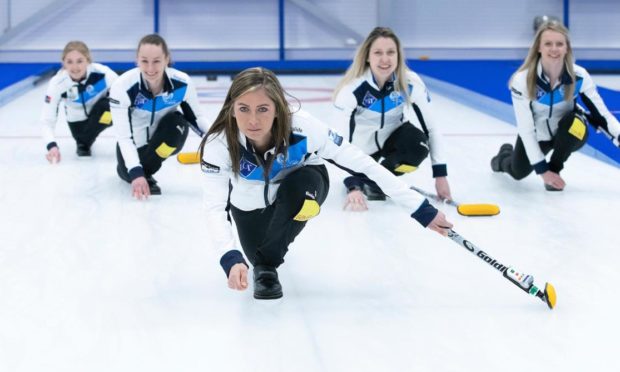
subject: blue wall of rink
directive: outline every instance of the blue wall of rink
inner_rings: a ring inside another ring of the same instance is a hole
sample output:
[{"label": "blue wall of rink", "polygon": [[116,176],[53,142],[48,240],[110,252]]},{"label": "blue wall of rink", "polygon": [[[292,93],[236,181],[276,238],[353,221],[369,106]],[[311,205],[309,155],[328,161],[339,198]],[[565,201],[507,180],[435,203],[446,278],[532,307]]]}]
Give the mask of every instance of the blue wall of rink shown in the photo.
[{"label": "blue wall of rink", "polygon": [[[508,81],[513,72],[520,66],[521,60],[454,61],[450,60],[408,60],[408,64],[414,71],[461,87],[505,103],[510,104],[511,100],[508,88]],[[347,60],[336,60],[332,61],[254,61],[232,62],[175,62],[174,67],[192,74],[228,74],[232,75],[246,68],[257,66],[262,66],[280,73],[301,73],[342,74],[351,62]],[[5,101],[11,97],[2,97],[4,88],[5,95],[10,94],[5,88],[17,84],[27,78],[35,84],[41,79],[31,78],[49,75],[59,68],[60,64],[44,63],[0,63],[0,97]],[[588,142],[592,147],[620,165],[620,150],[601,134],[591,133]],[[576,62],[591,72],[601,72],[620,71],[620,61],[608,61],[585,60]],[[620,119],[620,92],[599,87],[599,92],[610,110]],[[117,71],[121,72],[134,67],[134,63],[105,63]],[[484,107],[479,107],[480,111],[484,111]]]}]

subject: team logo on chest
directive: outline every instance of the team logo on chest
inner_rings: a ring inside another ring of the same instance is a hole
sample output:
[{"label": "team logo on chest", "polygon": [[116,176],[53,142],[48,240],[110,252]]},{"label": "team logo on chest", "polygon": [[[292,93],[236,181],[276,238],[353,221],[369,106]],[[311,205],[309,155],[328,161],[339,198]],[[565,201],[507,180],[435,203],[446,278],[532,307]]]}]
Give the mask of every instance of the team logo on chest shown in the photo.
[{"label": "team logo on chest", "polygon": [[79,94],[79,90],[77,85],[73,85],[67,92],[67,97],[69,100],[73,100],[77,98]]},{"label": "team logo on chest", "polygon": [[563,99],[565,95],[565,89],[564,91],[565,86],[563,85],[559,87],[558,90],[559,93],[561,98]]},{"label": "team logo on chest", "polygon": [[398,104],[402,103],[403,99],[400,93],[396,91],[392,91],[389,95],[389,99],[398,105]]},{"label": "team logo on chest", "polygon": [[244,158],[242,158],[240,162],[240,172],[242,176],[247,176],[253,172],[257,167],[257,165]]},{"label": "team logo on chest", "polygon": [[282,166],[282,168],[292,167],[300,162],[300,160],[292,158],[290,153],[286,159],[283,153],[278,153],[276,156],[276,163],[277,163]]},{"label": "team logo on chest", "polygon": [[174,102],[174,93],[172,92],[165,92],[167,93],[163,93],[162,96],[161,96],[164,103],[169,104]]},{"label": "team logo on chest", "polygon": [[541,89],[543,88],[537,87],[536,96],[537,100],[544,96],[546,94],[545,90]]},{"label": "team logo on chest", "polygon": [[375,97],[369,92],[367,92],[364,97],[362,101],[363,106],[365,107],[369,107],[377,101],[378,99]]},{"label": "team logo on chest", "polygon": [[284,166],[286,165],[286,160],[284,154],[280,153],[279,152],[276,156],[276,162],[281,165]]},{"label": "team logo on chest", "polygon": [[141,94],[143,93],[138,93],[138,94],[134,100],[134,105],[138,107],[142,107],[147,101],[148,103],[148,98]]}]

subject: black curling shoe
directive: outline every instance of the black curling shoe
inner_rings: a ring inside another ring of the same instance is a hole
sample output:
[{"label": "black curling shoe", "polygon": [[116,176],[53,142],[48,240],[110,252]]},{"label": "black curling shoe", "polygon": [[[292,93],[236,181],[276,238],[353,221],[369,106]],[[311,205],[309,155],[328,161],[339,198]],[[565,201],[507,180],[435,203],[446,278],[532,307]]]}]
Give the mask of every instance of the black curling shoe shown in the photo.
[{"label": "black curling shoe", "polygon": [[491,167],[494,172],[502,172],[501,165],[502,160],[507,157],[511,156],[513,149],[513,145],[511,144],[503,144],[500,148],[500,149],[497,155],[492,158],[491,163]]},{"label": "black curling shoe", "polygon": [[277,270],[272,266],[260,265],[254,266],[254,298],[259,299],[277,299],[283,296],[282,288],[278,278]]},{"label": "black curling shoe", "polygon": [[91,152],[90,148],[86,145],[82,144],[77,144],[76,152],[79,157],[87,157],[91,156]]},{"label": "black curling shoe", "polygon": [[153,195],[161,195],[161,189],[158,185],[156,180],[151,176],[147,176],[146,179],[149,186],[150,194]]}]

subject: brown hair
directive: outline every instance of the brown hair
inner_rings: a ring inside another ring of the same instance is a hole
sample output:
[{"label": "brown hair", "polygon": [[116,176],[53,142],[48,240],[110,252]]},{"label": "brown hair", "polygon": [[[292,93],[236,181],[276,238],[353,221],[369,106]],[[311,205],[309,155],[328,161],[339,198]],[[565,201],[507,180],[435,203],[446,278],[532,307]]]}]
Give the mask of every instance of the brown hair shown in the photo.
[{"label": "brown hair", "polygon": [[165,56],[169,61],[168,66],[172,66],[172,62],[170,52],[166,42],[164,38],[157,34],[149,34],[143,37],[142,37],[138,44],[137,53],[141,46],[145,44],[149,44],[153,45],[160,46]]},{"label": "brown hair", "polygon": [[64,48],[62,54],[61,60],[64,61],[67,54],[73,51],[76,51],[85,56],[88,62],[92,64],[92,59],[90,51],[87,45],[83,42],[78,40],[74,40],[67,43]]},{"label": "brown hair", "polygon": [[526,78],[527,86],[527,92],[530,99],[537,97],[536,96],[537,66],[540,59],[539,49],[543,32],[550,30],[562,34],[565,38],[567,46],[567,52],[564,59],[565,70],[570,76],[573,82],[564,86],[564,99],[567,101],[572,101],[575,88],[575,75],[573,63],[574,59],[568,29],[558,21],[552,20],[540,25],[537,31],[533,42],[530,48],[527,56],[523,63],[511,78],[510,81],[511,83],[517,73],[528,69]]},{"label": "brown hair", "polygon": [[[267,95],[274,103],[276,112],[274,122],[271,131],[273,143],[277,154],[283,153],[286,157],[292,126],[292,114],[285,96],[287,95],[274,73],[267,69],[260,67],[253,67],[240,72],[234,79],[229,89],[222,107],[215,121],[201,141],[200,148],[200,158],[202,159],[205,145],[217,135],[224,132],[226,139],[233,172],[238,177],[240,170],[240,158],[239,130],[234,113],[234,104],[237,99],[247,93],[260,89],[264,89]],[[265,175],[269,173],[275,156],[264,166]]]},{"label": "brown hair", "polygon": [[348,69],[343,78],[338,84],[334,92],[333,98],[335,99],[340,90],[347,84],[353,80],[363,75],[369,67],[368,60],[372,44],[380,37],[392,39],[396,45],[398,53],[398,63],[395,71],[397,80],[394,85],[394,89],[404,95],[406,103],[408,100],[407,77],[407,72],[410,71],[405,62],[403,49],[399,39],[393,31],[387,27],[376,27],[370,33],[357,51],[352,64]]}]

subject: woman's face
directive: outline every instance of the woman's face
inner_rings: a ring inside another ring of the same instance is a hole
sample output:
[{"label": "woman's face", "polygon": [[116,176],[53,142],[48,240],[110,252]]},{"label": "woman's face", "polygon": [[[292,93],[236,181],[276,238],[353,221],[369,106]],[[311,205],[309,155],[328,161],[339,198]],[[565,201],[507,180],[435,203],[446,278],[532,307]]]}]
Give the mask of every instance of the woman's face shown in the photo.
[{"label": "woman's face", "polygon": [[138,56],[137,63],[144,78],[150,86],[156,86],[161,83],[165,69],[169,62],[169,57],[166,56],[161,45],[149,44],[141,44],[138,50]]},{"label": "woman's face", "polygon": [[89,63],[87,57],[81,53],[76,50],[72,50],[66,54],[63,60],[63,67],[68,73],[73,81],[80,81],[85,78],[87,70]]},{"label": "woman's face", "polygon": [[392,38],[383,37],[379,37],[371,44],[367,62],[369,63],[372,73],[375,78],[381,85],[388,80],[397,68],[398,60],[398,49],[395,42]]},{"label": "woman's face", "polygon": [[546,30],[541,35],[539,50],[543,64],[554,63],[563,63],[568,50],[567,42],[565,36],[561,33],[551,30]]},{"label": "woman's face", "polygon": [[259,89],[246,93],[235,100],[233,110],[239,130],[248,138],[256,149],[263,151],[267,150],[272,140],[271,130],[276,116],[276,110],[275,103],[268,96],[264,88]]}]

